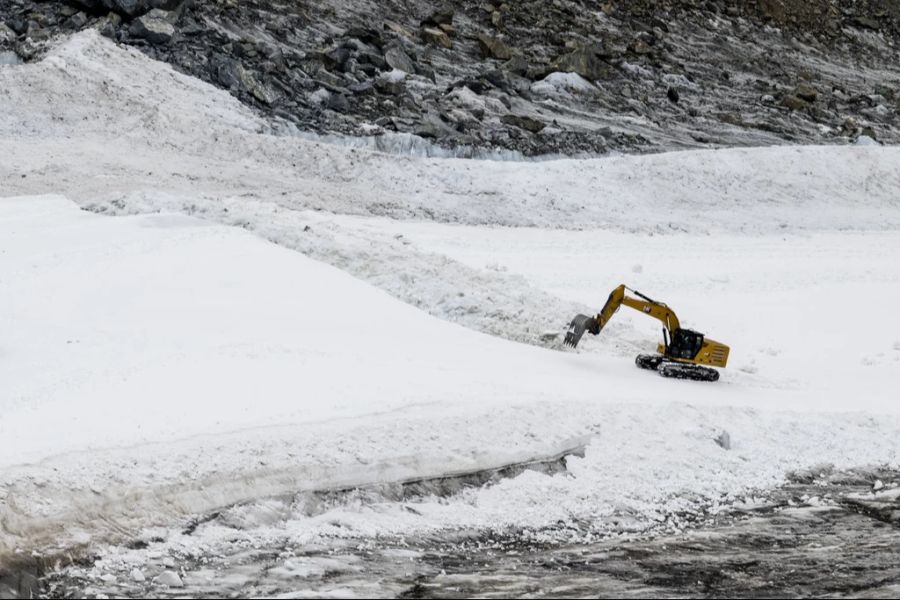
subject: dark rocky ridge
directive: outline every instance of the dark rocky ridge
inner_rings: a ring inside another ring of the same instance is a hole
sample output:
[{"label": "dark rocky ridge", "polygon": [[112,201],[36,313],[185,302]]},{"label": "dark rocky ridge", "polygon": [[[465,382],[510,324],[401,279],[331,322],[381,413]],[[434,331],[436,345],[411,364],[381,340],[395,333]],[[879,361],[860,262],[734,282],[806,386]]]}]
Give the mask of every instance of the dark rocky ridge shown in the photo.
[{"label": "dark rocky ridge", "polygon": [[[612,0],[602,3],[576,1],[428,0],[268,1],[74,0],[70,3],[6,0],[0,8],[0,48],[30,60],[39,53],[41,43],[57,32],[96,27],[105,35],[223,88],[266,114],[291,121],[304,130],[369,136],[391,131],[415,134],[444,146],[499,147],[529,154],[655,151],[678,148],[804,143],[848,143],[863,133],[886,143],[900,142],[900,52],[900,0],[750,0],[738,3],[715,0]],[[578,73],[579,77],[546,76],[559,71]]]}]

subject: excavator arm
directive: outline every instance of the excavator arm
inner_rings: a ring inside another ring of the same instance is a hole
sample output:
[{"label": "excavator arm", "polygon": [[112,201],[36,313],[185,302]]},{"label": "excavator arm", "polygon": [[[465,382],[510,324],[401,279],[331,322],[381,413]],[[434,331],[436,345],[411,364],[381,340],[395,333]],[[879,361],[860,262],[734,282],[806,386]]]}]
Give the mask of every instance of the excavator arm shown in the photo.
[{"label": "excavator arm", "polygon": [[[623,304],[631,308],[648,315],[662,322],[671,337],[671,333],[681,328],[679,321],[673,310],[663,303],[655,301],[635,290],[630,289],[623,284],[614,289],[610,294],[605,304],[599,313],[593,317],[579,314],[571,322],[563,343],[575,348],[586,331],[594,335],[598,335]],[[626,292],[631,292],[635,297],[629,296]]]}]

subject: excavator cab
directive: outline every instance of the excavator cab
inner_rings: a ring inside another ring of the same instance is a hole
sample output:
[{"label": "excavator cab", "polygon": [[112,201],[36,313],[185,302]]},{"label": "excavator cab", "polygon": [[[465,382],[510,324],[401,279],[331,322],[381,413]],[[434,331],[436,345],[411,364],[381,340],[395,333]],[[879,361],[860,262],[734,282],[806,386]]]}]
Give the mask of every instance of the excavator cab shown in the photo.
[{"label": "excavator cab", "polygon": [[665,355],[671,358],[693,360],[703,347],[704,335],[698,332],[680,328],[672,332],[671,339],[665,350]]}]

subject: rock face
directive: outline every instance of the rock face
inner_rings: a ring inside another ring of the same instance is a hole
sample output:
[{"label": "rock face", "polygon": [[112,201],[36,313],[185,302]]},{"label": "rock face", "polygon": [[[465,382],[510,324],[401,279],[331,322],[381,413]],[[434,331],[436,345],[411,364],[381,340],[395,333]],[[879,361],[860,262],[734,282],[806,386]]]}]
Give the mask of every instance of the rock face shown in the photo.
[{"label": "rock face", "polygon": [[256,110],[309,131],[355,135],[414,134],[447,148],[506,149],[529,155],[659,151],[668,149],[794,143],[852,143],[863,137],[885,143],[900,143],[900,0],[746,0],[605,0],[587,19],[584,4],[574,0],[473,3],[460,0],[384,0],[374,4],[358,0],[330,3],[301,0],[280,3],[233,0],[75,0],[71,3],[18,0],[0,3],[0,56],[7,65],[39,58],[42,42],[57,34],[93,27],[117,43],[133,46],[179,70],[226,89]]},{"label": "rock face", "polygon": [[185,0],[74,0],[75,3],[94,13],[105,13],[110,11],[115,12],[131,17],[142,15],[154,9],[158,9],[171,10],[179,6]]}]

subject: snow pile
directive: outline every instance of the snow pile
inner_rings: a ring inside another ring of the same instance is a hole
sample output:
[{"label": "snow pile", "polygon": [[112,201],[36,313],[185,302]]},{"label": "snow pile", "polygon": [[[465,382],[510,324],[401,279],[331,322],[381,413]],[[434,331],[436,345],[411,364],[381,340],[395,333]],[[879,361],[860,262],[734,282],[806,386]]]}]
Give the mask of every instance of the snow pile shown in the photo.
[{"label": "snow pile", "polygon": [[583,94],[589,94],[597,92],[596,86],[576,73],[572,73],[555,72],[549,74],[542,80],[531,85],[531,91],[537,94],[541,95],[570,94],[568,93]]}]

